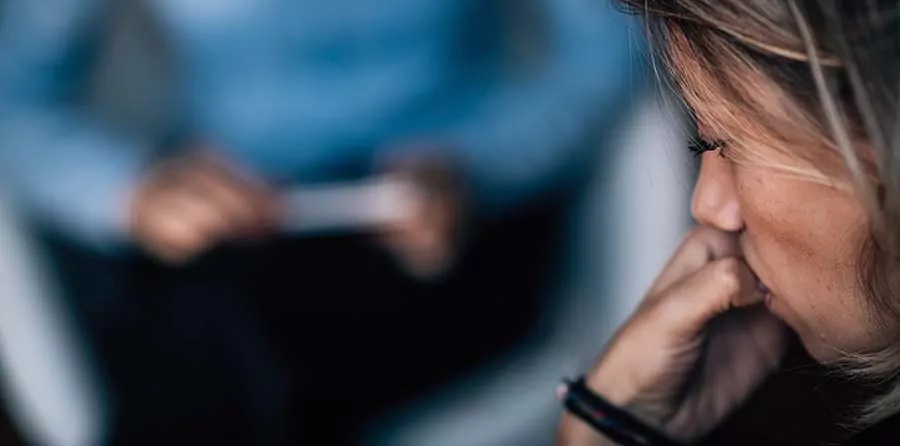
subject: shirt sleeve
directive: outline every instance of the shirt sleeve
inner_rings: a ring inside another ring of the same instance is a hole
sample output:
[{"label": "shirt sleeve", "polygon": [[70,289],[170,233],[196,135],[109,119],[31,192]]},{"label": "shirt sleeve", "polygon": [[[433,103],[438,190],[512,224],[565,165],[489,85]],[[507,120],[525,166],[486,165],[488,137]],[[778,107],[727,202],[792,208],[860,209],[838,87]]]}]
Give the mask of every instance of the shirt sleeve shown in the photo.
[{"label": "shirt sleeve", "polygon": [[76,240],[100,249],[114,248],[125,240],[128,201],[149,151],[140,142],[106,128],[75,100],[84,84],[85,63],[90,52],[91,33],[100,12],[100,0],[7,0],[0,3],[0,141],[0,180],[24,210],[48,222]]},{"label": "shirt sleeve", "polygon": [[513,76],[483,97],[473,113],[457,128],[451,129],[448,138],[454,145],[474,185],[477,198],[488,211],[501,209],[515,204],[565,179],[587,151],[597,149],[586,142],[589,136],[606,132],[616,122],[614,118],[627,112],[643,77],[640,57],[645,47],[640,27],[629,17],[604,0],[537,0],[537,17],[542,20],[547,34],[546,55],[536,68],[520,76]]}]

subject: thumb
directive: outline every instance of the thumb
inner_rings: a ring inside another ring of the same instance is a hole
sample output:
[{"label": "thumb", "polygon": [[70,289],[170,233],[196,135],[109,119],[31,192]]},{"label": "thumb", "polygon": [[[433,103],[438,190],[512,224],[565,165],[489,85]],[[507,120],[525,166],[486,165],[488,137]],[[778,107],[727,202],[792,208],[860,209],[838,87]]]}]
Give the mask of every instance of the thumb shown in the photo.
[{"label": "thumb", "polygon": [[690,338],[697,336],[713,318],[735,308],[740,308],[762,303],[766,294],[763,290],[758,279],[742,259],[735,257],[728,257],[711,262],[670,290],[669,296],[661,303],[668,326],[675,334]]}]

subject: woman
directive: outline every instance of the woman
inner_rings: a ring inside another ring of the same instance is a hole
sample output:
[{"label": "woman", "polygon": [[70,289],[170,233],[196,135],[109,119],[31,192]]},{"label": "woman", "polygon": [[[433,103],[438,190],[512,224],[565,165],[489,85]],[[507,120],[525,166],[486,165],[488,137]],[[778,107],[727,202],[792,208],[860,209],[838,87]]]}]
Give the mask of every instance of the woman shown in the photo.
[{"label": "woman", "polygon": [[[900,370],[900,261],[900,165],[898,90],[900,83],[900,1],[700,0],[634,0],[626,3],[646,16],[659,54],[655,63],[666,66],[697,120],[702,166],[691,209],[700,226],[688,236],[654,284],[642,305],[616,336],[584,382],[589,390],[677,441],[699,440],[742,403],[779,363],[792,329],[813,359],[855,374],[890,381]],[[900,410],[899,381],[867,405],[858,418],[863,425],[878,422]],[[566,445],[597,445],[609,442],[570,413],[563,418],[559,443]]]}]

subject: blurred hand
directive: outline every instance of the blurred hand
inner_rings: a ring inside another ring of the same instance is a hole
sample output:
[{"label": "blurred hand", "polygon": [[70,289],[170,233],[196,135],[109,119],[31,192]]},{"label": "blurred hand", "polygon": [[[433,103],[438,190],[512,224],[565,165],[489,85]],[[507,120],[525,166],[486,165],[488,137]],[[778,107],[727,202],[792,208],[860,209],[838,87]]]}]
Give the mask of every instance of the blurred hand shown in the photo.
[{"label": "blurred hand", "polygon": [[411,182],[418,187],[417,197],[407,218],[384,228],[379,239],[381,243],[410,275],[422,279],[429,279],[441,275],[452,266],[460,248],[462,231],[466,218],[465,195],[458,173],[449,162],[431,158],[407,159],[391,164],[389,170],[391,174]]},{"label": "blurred hand", "polygon": [[130,224],[131,234],[138,243],[161,260],[170,263],[187,262],[224,241],[242,238],[252,238],[262,236],[273,229],[277,218],[277,200],[263,185],[238,174],[220,158],[208,153],[190,155],[161,164],[151,171],[139,187],[132,200]]},{"label": "blurred hand", "polygon": [[[611,402],[627,410],[676,439],[695,440],[708,432],[747,397],[778,364],[786,348],[784,325],[759,304],[765,300],[765,293],[754,275],[743,260],[736,235],[701,226],[693,231],[674,255],[637,311],[611,342],[607,351],[586,379],[588,386]],[[569,446],[609,444],[585,424],[568,414],[563,418],[558,444]]]}]

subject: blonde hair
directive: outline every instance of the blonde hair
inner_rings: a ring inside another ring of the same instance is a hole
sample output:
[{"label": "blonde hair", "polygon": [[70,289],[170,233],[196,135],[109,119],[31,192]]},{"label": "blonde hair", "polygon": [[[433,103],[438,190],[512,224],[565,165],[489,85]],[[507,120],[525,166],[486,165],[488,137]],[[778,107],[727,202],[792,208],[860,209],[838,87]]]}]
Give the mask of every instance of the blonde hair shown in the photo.
[{"label": "blonde hair", "polygon": [[[846,183],[869,213],[871,238],[860,248],[860,289],[871,301],[873,323],[887,327],[900,322],[900,160],[900,0],[622,0],[628,8],[646,15],[649,33],[661,60],[687,103],[696,106],[691,112],[715,134],[734,136],[736,142],[747,141],[789,151],[791,156],[805,161],[802,167],[773,166],[805,178],[839,187]],[[861,414],[861,422],[868,424],[900,412],[900,340],[877,351],[849,354],[841,361],[850,374],[892,383],[891,389],[868,404]],[[745,146],[727,152],[738,162],[771,163]]]}]

